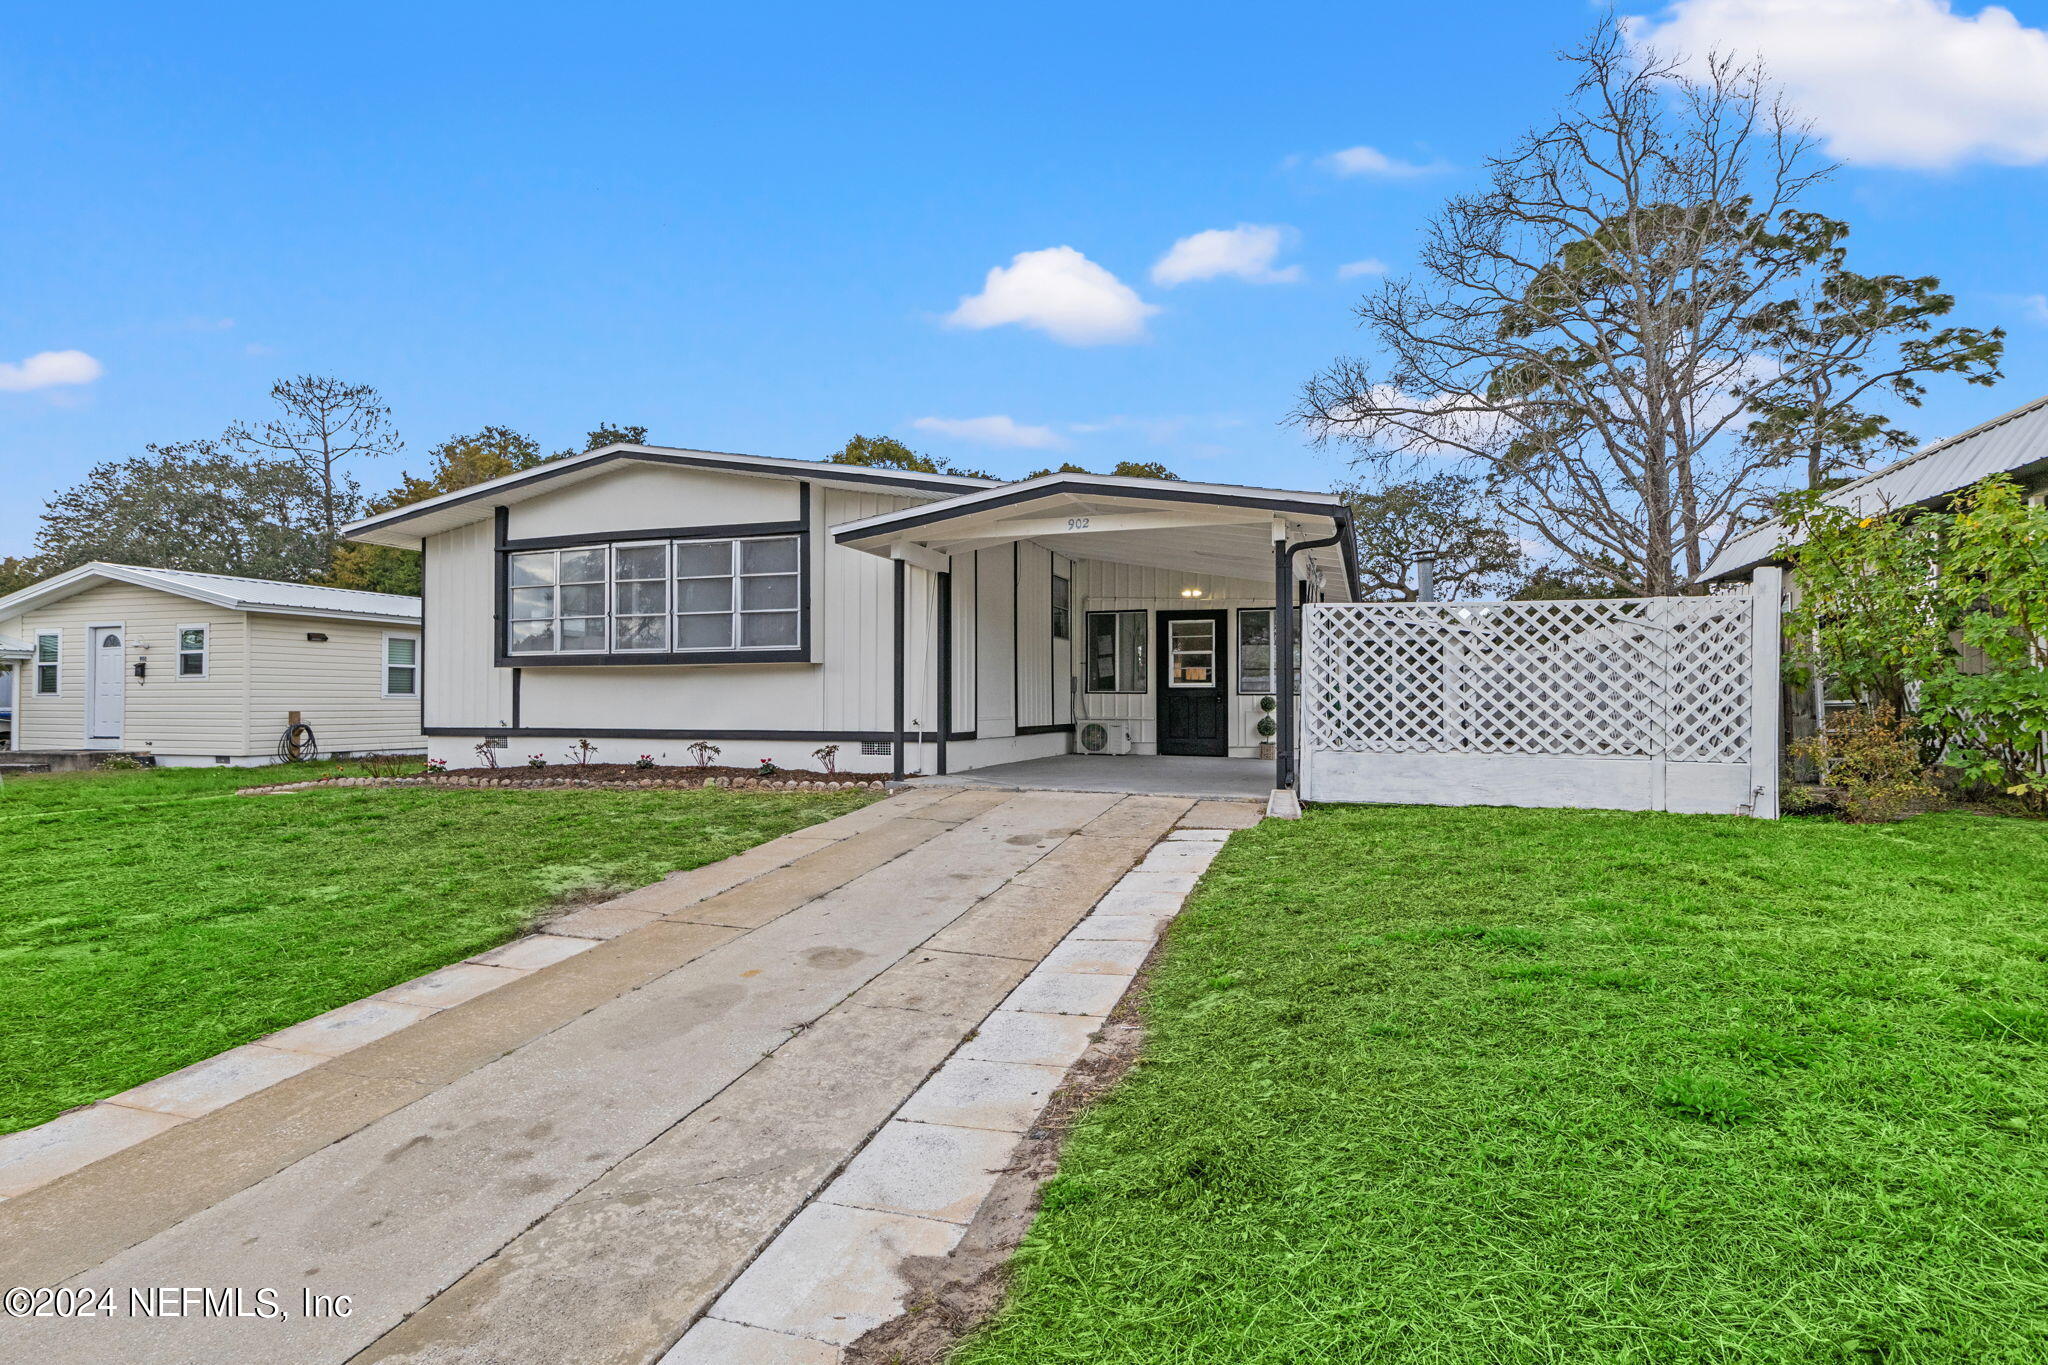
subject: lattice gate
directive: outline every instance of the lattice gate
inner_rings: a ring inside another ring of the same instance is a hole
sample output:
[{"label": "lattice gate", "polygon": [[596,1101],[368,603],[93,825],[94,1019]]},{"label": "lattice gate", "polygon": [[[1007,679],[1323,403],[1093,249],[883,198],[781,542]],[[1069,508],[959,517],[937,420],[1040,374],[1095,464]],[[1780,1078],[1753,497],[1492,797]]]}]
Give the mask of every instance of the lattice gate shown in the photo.
[{"label": "lattice gate", "polygon": [[1764,569],[1748,592],[1705,597],[1535,602],[1314,604],[1305,608],[1299,792],[1307,800],[1593,807],[1777,815],[1780,572]]}]

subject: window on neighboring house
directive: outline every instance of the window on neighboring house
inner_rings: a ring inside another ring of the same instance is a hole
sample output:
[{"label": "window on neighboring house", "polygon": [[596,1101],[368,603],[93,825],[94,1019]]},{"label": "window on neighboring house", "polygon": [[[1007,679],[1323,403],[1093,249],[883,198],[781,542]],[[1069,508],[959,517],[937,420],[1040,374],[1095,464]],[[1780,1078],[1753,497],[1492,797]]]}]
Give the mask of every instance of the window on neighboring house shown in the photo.
[{"label": "window on neighboring house", "polygon": [[418,687],[418,638],[410,636],[388,635],[383,638],[384,668],[384,697],[389,698],[403,698],[416,696]]},{"label": "window on neighboring house", "polygon": [[35,694],[45,696],[58,695],[61,685],[61,632],[57,631],[36,632],[35,669]]},{"label": "window on neighboring house", "polygon": [[206,678],[208,670],[208,627],[203,625],[186,625],[177,627],[177,676],[181,678]]},{"label": "window on neighboring house", "polygon": [[1142,693],[1148,691],[1147,656],[1147,613],[1139,610],[1092,612],[1086,613],[1086,690],[1095,693]]},{"label": "window on neighboring house", "polygon": [[1054,574],[1051,583],[1051,619],[1052,637],[1057,640],[1071,640],[1071,578]]},{"label": "window on neighboring house", "polygon": [[798,535],[624,543],[613,546],[513,552],[508,568],[508,654],[612,653],[649,655],[794,650],[802,647],[802,552]]},{"label": "window on neighboring house", "polygon": [[[1238,611],[1238,693],[1269,695],[1275,691],[1274,670],[1273,611],[1268,608],[1245,608]],[[1299,691],[1301,650],[1300,618],[1297,612],[1293,648],[1295,689]]]}]

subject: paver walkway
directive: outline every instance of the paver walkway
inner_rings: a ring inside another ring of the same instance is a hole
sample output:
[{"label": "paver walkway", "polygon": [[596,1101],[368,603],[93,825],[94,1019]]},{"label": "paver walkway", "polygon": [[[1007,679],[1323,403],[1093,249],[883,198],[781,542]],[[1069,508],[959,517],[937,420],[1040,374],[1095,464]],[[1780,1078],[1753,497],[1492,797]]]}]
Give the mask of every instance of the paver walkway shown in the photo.
[{"label": "paver walkway", "polygon": [[[0,1204],[0,1285],[113,1287],[121,1302],[111,1317],[0,1320],[0,1361],[619,1362],[655,1359],[1193,802],[1186,799],[1081,793],[920,790],[807,831],[816,847],[684,874],[581,915],[577,930],[606,942]],[[284,1318],[215,1315],[186,1296],[183,1316],[135,1315],[131,1287],[242,1290],[241,1309],[258,1315],[268,1288]],[[306,1313],[344,1295],[348,1312]]]}]

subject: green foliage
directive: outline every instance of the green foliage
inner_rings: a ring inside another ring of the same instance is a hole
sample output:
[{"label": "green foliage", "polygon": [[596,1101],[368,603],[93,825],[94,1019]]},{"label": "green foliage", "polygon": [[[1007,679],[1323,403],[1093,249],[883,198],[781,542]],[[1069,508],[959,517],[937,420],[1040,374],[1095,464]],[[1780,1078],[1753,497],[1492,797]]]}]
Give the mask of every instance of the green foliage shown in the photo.
[{"label": "green foliage", "polygon": [[5,596],[30,586],[50,575],[40,560],[32,557],[0,556],[0,596]]},{"label": "green foliage", "polygon": [[[1180,481],[1180,477],[1159,461],[1148,461],[1144,462],[1123,460],[1112,466],[1108,473],[1114,476],[1152,479],[1166,481]],[[1036,478],[1058,473],[1092,474],[1096,472],[1073,462],[1064,462],[1058,466],[1032,471],[1026,478]]]},{"label": "green foliage", "polygon": [[1793,756],[1812,762],[1842,813],[1850,821],[1872,823],[1899,819],[1916,805],[1936,800],[1940,793],[1927,779],[1919,745],[1910,733],[1911,721],[1897,715],[1889,703],[1879,703],[1870,710],[1838,711],[1829,717],[1823,732],[1792,745]]},{"label": "green foliage", "polygon": [[1513,591],[1512,600],[1525,601],[1575,600],[1603,600],[1637,596],[1613,576],[1575,564],[1540,565]]},{"label": "green foliage", "polygon": [[588,432],[583,446],[557,451],[554,458],[564,458],[616,444],[645,445],[648,440],[648,431],[645,426],[604,424]]},{"label": "green foliage", "polygon": [[1060,1154],[1059,1185],[1029,1230],[1002,1315],[950,1360],[976,1365],[1799,1365],[1842,1359],[1917,1365],[2036,1365],[2048,1326],[2039,1223],[2048,1140],[2048,993],[2040,888],[2048,883],[2048,823],[1944,812],[1889,826],[1605,812],[1331,806],[1234,834],[1167,936],[1144,989],[1145,1052],[1126,1080],[1083,1114]]},{"label": "green foliage", "polygon": [[1798,571],[1799,600],[1787,619],[1792,670],[1818,668],[1835,685],[1914,717],[1929,757],[1939,756],[1968,788],[1997,790],[2037,809],[2048,809],[2048,508],[2029,506],[2012,480],[1997,476],[1956,494],[1947,509],[1910,515],[1860,517],[1811,493],[1791,497],[1786,522],[1801,539],[1781,551]]},{"label": "green foliage", "polygon": [[[507,427],[492,425],[471,433],[453,436],[432,449],[426,475],[403,474],[397,488],[367,504],[367,513],[381,513],[537,466],[546,461],[534,439]],[[349,542],[336,547],[332,568],[323,581],[334,587],[418,596],[422,589],[420,558],[415,551]],[[612,432],[603,428],[591,434],[593,441]]]},{"label": "green foliage", "polygon": [[984,472],[955,466],[949,462],[914,451],[901,441],[886,436],[872,437],[856,434],[838,451],[827,457],[828,462],[874,468],[895,469],[913,472],[984,478],[994,477]]},{"label": "green foliage", "polygon": [[476,953],[518,934],[559,895],[642,885],[860,806],[866,795],[692,791],[331,789],[284,797],[235,797],[235,788],[349,771],[350,764],[264,769],[181,768],[10,778],[0,788],[0,1132],[28,1126]]},{"label": "green foliage", "polygon": [[1353,483],[1335,490],[1352,508],[1361,586],[1366,599],[1414,601],[1418,587],[1409,580],[1416,560],[1425,552],[1433,557],[1436,594],[1445,600],[1493,598],[1510,590],[1525,569],[1520,540],[1507,529],[1496,507],[1485,498],[1478,478],[1442,473],[1433,477],[1384,482],[1375,487]]},{"label": "green foliage", "polygon": [[36,556],[45,574],[53,574],[93,561],[239,575],[293,582],[312,581],[327,564],[326,499],[319,481],[291,459],[241,458],[213,441],[148,446],[146,455],[93,465],[83,482],[54,496],[42,514]]}]

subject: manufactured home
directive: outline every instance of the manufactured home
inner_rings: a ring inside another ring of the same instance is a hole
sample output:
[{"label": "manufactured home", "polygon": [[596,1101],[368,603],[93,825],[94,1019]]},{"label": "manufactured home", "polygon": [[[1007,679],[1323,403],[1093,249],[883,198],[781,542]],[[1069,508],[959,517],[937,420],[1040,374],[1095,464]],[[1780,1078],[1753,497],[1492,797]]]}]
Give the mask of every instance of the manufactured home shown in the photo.
[{"label": "manufactured home", "polygon": [[228,576],[91,562],[0,599],[0,670],[11,675],[11,749],[50,754],[127,752],[167,765],[255,764],[276,761],[289,727],[303,724],[299,745],[324,755],[422,752],[419,598]]},{"label": "manufactured home", "polygon": [[723,761],[814,768],[825,745],[843,770],[938,774],[1074,752],[1255,758],[1274,735],[1284,763],[1290,693],[1275,678],[1297,629],[1291,612],[1275,620],[1274,604],[1352,600],[1356,581],[1348,508],[1331,494],[1067,473],[1014,482],[640,445],[611,445],[356,522],[346,532],[354,540],[424,552],[423,728],[433,756],[466,767],[482,745],[558,760],[565,746],[588,739],[607,762],[648,754],[681,763],[693,741],[720,745]]}]

